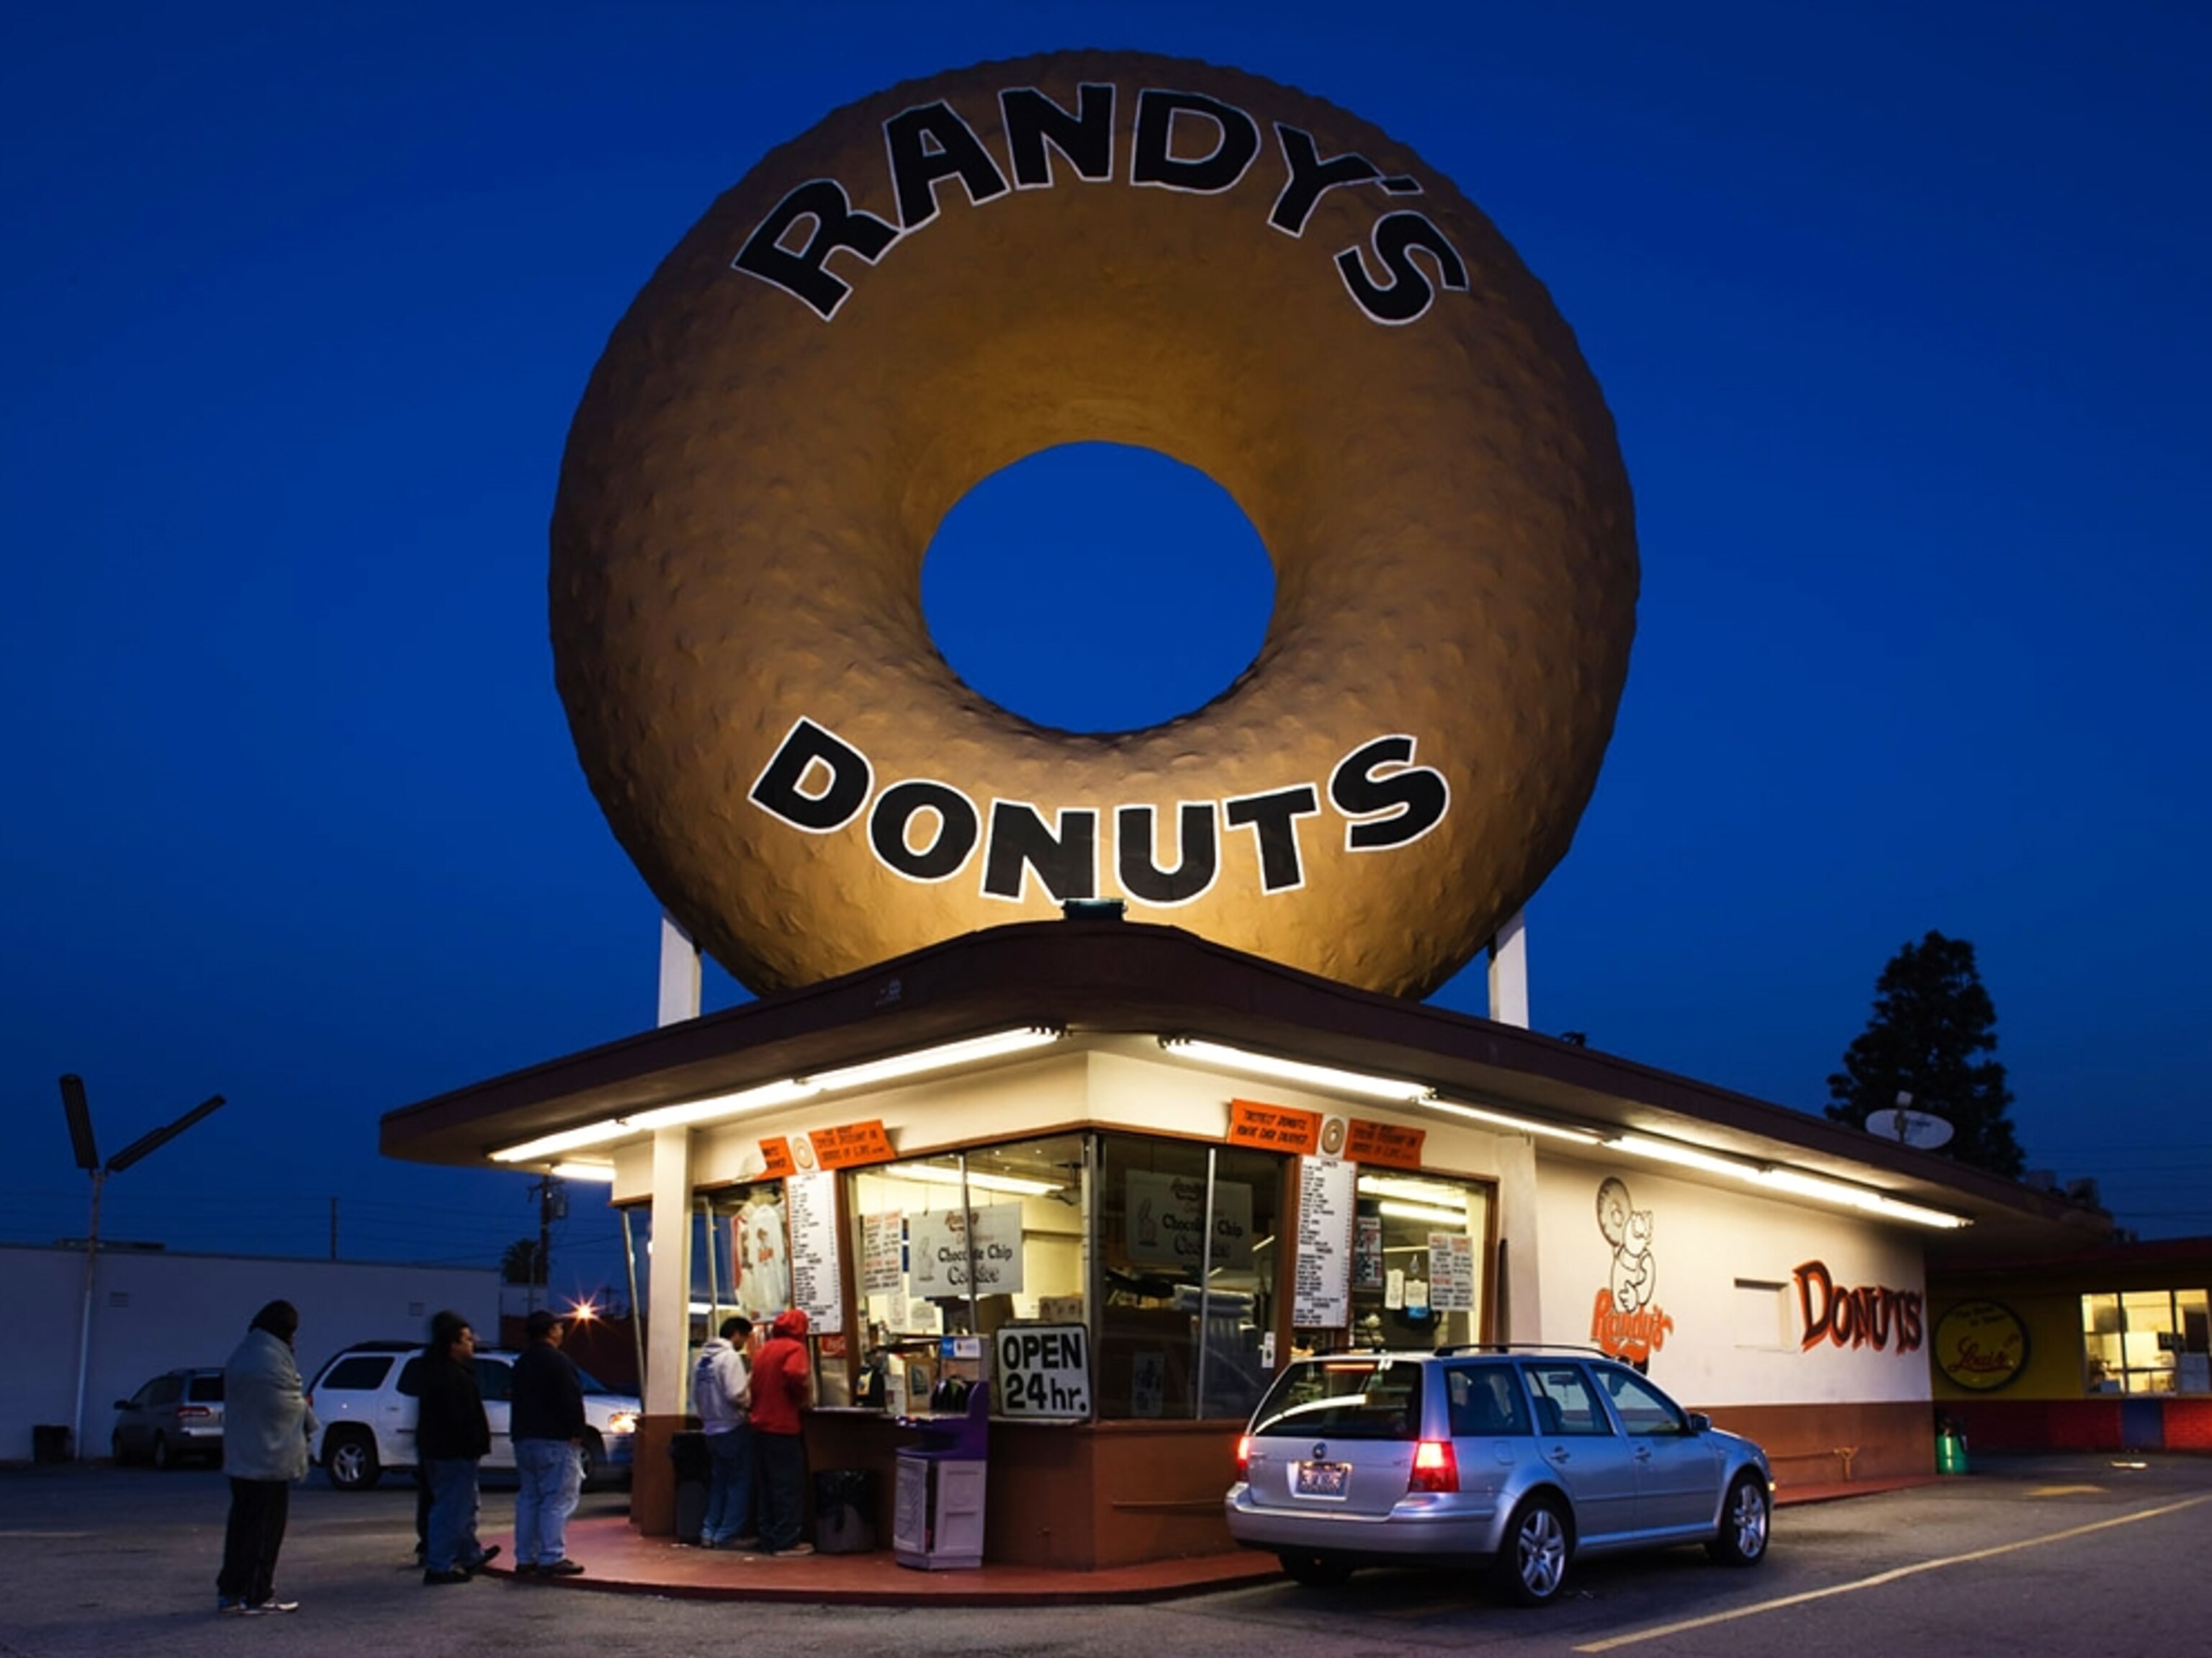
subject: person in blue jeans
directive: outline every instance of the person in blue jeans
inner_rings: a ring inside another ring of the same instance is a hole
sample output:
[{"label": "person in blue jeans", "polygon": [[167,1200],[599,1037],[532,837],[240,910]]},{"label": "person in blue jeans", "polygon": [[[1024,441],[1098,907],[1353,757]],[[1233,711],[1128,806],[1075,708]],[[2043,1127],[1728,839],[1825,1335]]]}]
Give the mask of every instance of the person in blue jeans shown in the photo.
[{"label": "person in blue jeans", "polygon": [[578,1505],[581,1478],[581,1449],[586,1426],[581,1380],[574,1364],[561,1350],[566,1330],[556,1314],[542,1308],[529,1314],[526,1325],[529,1344],[518,1358],[512,1371],[510,1435],[520,1481],[515,1511],[516,1574],[520,1576],[577,1575],[585,1570],[566,1553],[566,1524]]},{"label": "person in blue jeans", "polygon": [[750,1375],[745,1356],[753,1326],[741,1314],[724,1320],[718,1337],[702,1347],[693,1371],[693,1409],[701,1420],[710,1460],[709,1496],[699,1540],[706,1547],[746,1546],[752,1543],[753,1436],[750,1418]]},{"label": "person in blue jeans", "polygon": [[417,1453],[428,1473],[432,1496],[423,1581],[427,1586],[465,1582],[499,1552],[496,1545],[487,1548],[477,1540],[478,1462],[489,1450],[489,1428],[474,1365],[475,1334],[463,1315],[449,1310],[439,1312],[432,1320],[430,1345],[420,1357]]}]

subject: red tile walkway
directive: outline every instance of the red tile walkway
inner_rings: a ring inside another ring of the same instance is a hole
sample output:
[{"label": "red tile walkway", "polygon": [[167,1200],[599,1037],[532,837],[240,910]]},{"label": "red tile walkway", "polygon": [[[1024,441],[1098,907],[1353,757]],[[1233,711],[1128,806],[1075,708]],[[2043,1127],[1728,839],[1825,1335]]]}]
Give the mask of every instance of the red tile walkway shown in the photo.
[{"label": "red tile walkway", "polygon": [[[769,1557],[679,1545],[669,1539],[644,1538],[619,1515],[577,1518],[568,1529],[568,1553],[587,1569],[580,1577],[523,1581],[530,1587],[721,1600],[863,1605],[1018,1606],[1154,1601],[1265,1582],[1280,1576],[1273,1556],[1246,1551],[1085,1572],[992,1564],[965,1570],[929,1571],[901,1567],[888,1548],[865,1554]],[[1936,1484],[1932,1475],[1894,1479],[1784,1485],[1776,1496],[1781,1508]],[[490,1576],[509,1576],[512,1538],[501,1538],[508,1551],[489,1570]]]}]

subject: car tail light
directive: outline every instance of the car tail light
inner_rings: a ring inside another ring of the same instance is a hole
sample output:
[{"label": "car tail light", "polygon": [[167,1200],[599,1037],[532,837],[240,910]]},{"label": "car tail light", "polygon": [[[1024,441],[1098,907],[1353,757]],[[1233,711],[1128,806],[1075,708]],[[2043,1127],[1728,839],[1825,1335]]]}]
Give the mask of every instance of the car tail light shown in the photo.
[{"label": "car tail light", "polygon": [[179,1407],[177,1414],[180,1420],[208,1418],[213,1415],[211,1410],[205,1406],[185,1405]]},{"label": "car tail light", "polygon": [[1455,1454],[1449,1442],[1424,1441],[1418,1445],[1408,1481],[1408,1491],[1455,1492],[1459,1490]]},{"label": "car tail light", "polygon": [[1237,1478],[1242,1481],[1248,1477],[1249,1465],[1252,1440],[1252,1436],[1248,1434],[1240,1436],[1237,1445],[1235,1470]]}]

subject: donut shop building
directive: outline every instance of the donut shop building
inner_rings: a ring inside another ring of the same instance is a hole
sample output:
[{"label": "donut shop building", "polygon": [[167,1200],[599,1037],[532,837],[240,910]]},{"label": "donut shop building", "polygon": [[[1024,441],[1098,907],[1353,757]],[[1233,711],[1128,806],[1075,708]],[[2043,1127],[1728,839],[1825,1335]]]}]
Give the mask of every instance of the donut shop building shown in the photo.
[{"label": "donut shop building", "polygon": [[383,1150],[404,1159],[550,1171],[603,1182],[626,1219],[646,1320],[645,1405],[631,1515],[647,1535],[675,1529],[670,1436],[687,1425],[690,1349],[728,1312],[807,1311],[819,1396],[805,1427],[811,1467],[890,1469],[910,1417],[982,1380],[992,1383],[985,1557],[1082,1570],[1222,1550],[1235,1440],[1278,1365],[1294,1352],[1504,1341],[1592,1345],[1636,1361],[1681,1402],[1763,1443],[1784,1487],[1929,1472],[1935,1458],[1927,1280],[1930,1260],[1953,1265],[2094,1241],[2106,1224],[2095,1212],[1859,1131],[1514,1027],[1347,986],[1164,927],[1083,917],[977,931],[850,974],[545,1063],[395,1112],[383,1121]]}]

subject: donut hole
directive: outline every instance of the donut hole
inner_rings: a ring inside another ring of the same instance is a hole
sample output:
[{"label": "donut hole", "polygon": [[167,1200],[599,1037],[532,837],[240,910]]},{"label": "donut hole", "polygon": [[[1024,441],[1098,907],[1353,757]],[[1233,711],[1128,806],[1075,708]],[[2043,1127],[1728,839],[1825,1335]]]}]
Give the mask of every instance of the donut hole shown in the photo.
[{"label": "donut hole", "polygon": [[921,605],[933,643],[965,684],[1005,709],[1042,727],[1103,735],[1142,729],[1197,710],[1230,687],[1254,662],[1265,639],[1275,599],[1274,570],[1256,529],[1228,492],[1203,472],[1154,450],[1108,442],[1079,442],[1042,450],[984,478],[950,509],[933,537],[921,569]]}]

